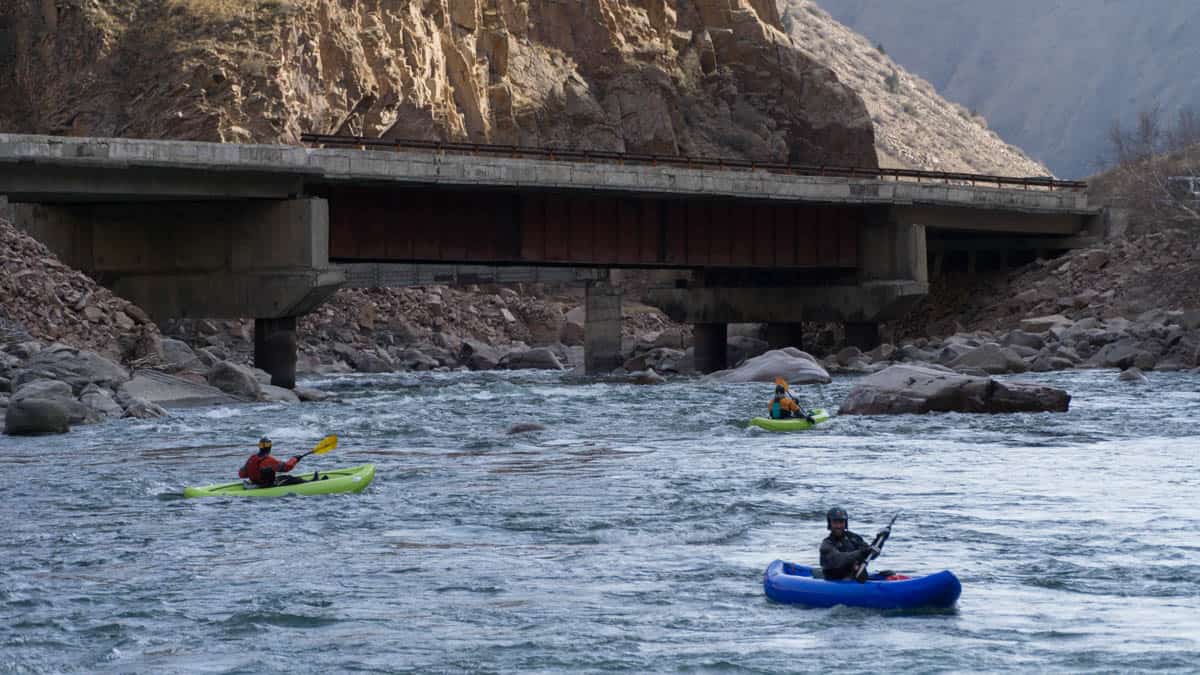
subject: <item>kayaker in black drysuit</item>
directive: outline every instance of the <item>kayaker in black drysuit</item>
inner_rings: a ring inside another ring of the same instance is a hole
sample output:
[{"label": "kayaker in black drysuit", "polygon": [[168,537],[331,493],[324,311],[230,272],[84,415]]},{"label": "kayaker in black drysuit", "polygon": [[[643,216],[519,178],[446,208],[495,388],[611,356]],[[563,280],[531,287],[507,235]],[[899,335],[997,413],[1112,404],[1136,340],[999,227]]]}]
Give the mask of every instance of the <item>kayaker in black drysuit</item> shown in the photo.
[{"label": "kayaker in black drysuit", "polygon": [[866,560],[875,549],[860,536],[848,530],[848,516],[846,511],[840,507],[833,507],[827,511],[827,527],[831,533],[820,544],[820,565],[825,579],[836,580],[852,578],[858,565]]}]

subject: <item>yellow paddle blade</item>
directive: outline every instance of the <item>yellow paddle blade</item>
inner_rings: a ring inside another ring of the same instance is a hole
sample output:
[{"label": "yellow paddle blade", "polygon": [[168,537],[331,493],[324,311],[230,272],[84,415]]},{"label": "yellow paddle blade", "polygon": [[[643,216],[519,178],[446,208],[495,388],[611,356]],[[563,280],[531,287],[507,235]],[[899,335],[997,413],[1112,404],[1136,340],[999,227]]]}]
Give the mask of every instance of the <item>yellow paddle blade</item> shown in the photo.
[{"label": "yellow paddle blade", "polygon": [[318,454],[318,455],[327,453],[336,447],[338,440],[337,435],[330,435],[321,441],[312,451],[313,454]]},{"label": "yellow paddle blade", "polygon": [[782,386],[785,390],[788,389],[788,383],[781,377],[775,377],[775,385]]}]

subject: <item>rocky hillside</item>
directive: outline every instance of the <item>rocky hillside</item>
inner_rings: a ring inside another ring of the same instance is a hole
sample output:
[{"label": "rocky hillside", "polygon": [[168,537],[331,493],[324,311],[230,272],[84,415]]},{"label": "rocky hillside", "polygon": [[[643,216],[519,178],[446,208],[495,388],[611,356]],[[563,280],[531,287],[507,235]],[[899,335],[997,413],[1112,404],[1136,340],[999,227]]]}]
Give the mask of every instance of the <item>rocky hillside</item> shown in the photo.
[{"label": "rocky hillside", "polygon": [[1107,132],[1115,119],[1131,126],[1140,111],[1158,103],[1169,120],[1184,105],[1200,106],[1200,40],[1200,4],[1190,0],[1054,0],[973,0],[816,0],[837,19],[875,43],[882,43],[891,56],[914,72],[928,79],[941,94],[985,115],[997,132],[1045,163],[1058,175],[1075,179],[1095,173],[1095,160],[1107,151]]},{"label": "rocky hillside", "polygon": [[1200,232],[1190,228],[1136,234],[1105,242],[1093,248],[1076,250],[1054,260],[1040,260],[1006,274],[967,278],[945,278],[933,283],[930,294],[910,316],[893,326],[896,341],[907,337],[942,336],[964,331],[998,331],[1020,327],[1023,318],[1059,314],[1073,320],[1125,318],[1134,319],[1145,314],[1168,311],[1191,311],[1200,309]]},{"label": "rocky hillside", "polygon": [[97,352],[113,360],[127,364],[152,365],[160,359],[159,329],[140,308],[110,292],[82,273],[63,264],[45,246],[19,231],[7,221],[0,219],[0,343],[16,343],[30,339],[61,343]]},{"label": "rocky hillside", "polygon": [[304,131],[661,153],[874,165],[872,125],[861,100],[826,67],[791,45],[769,0],[639,0],[635,2],[612,0],[431,0],[419,3],[361,0],[85,0],[55,3],[15,0],[0,7],[0,67],[0,123],[9,131],[232,141],[296,142]]},{"label": "rocky hillside", "polygon": [[989,129],[983,116],[942,97],[931,83],[908,71],[877,45],[837,21],[811,0],[780,0],[782,21],[796,45],[815,59],[833,69],[839,79],[862,97],[874,123],[877,155],[880,166],[1011,176],[1032,176],[1049,175],[1051,171]]},{"label": "rocky hillside", "polygon": [[417,5],[331,0],[79,0],[50,9],[36,0],[17,0],[0,7],[0,88],[19,95],[0,98],[0,129],[23,132],[295,143],[303,132],[342,133],[648,152],[764,158],[1022,175],[1041,175],[1048,171],[988,130],[982,118],[940,98],[929,83],[914,76],[808,0],[712,2],[586,0],[582,3],[446,0]]}]

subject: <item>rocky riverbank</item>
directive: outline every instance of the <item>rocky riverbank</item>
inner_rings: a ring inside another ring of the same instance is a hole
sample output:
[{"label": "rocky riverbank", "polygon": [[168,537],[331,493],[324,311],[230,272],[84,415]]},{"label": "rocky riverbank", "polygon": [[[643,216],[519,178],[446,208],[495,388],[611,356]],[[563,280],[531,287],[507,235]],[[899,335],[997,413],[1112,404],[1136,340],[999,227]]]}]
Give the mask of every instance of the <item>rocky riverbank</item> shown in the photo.
[{"label": "rocky riverbank", "polygon": [[[803,358],[822,371],[816,374],[875,374],[897,364],[924,365],[970,377],[1079,368],[1120,368],[1128,381],[1143,381],[1142,371],[1196,369],[1200,364],[1200,275],[1194,234],[1169,230],[1110,242],[1105,247],[1080,250],[956,290],[942,285],[912,316],[885,329],[894,339],[867,352],[837,344],[836,330],[811,331]],[[10,433],[39,433],[120,416],[166,415],[159,405],[320,399],[321,392],[272,388],[268,374],[253,368],[253,321],[189,320],[154,324],[140,309],[63,264],[43,246],[0,219],[0,412]],[[300,321],[298,371],[304,373],[517,368],[581,368],[584,317],[582,288],[535,285],[340,290],[332,300]],[[629,298],[623,308],[623,367],[613,374],[627,381],[654,384],[668,376],[693,374],[690,327],[673,323],[662,312]],[[731,326],[727,359],[733,367],[768,351],[760,325]],[[762,380],[753,362],[727,377]]]}]

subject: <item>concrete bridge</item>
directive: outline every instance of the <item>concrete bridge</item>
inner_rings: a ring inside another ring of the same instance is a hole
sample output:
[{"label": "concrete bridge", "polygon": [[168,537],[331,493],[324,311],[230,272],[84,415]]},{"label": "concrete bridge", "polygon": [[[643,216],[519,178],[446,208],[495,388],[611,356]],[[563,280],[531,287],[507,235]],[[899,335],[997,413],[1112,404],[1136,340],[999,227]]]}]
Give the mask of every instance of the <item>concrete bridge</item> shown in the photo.
[{"label": "concrete bridge", "polygon": [[340,286],[387,286],[485,282],[566,281],[586,284],[586,362],[591,373],[619,366],[620,296],[607,270],[625,268],[675,271],[670,284],[651,293],[673,319],[694,323],[697,368],[708,371],[724,367],[726,323],[765,322],[773,345],[798,344],[800,321],[842,321],[849,341],[868,348],[877,338],[877,323],[900,316],[928,291],[929,250],[936,268],[958,252],[973,264],[980,250],[1019,255],[1024,251],[1070,248],[1095,232],[1102,214],[1089,206],[1083,183],[908,171],[865,170],[428,143],[314,137],[313,142],[355,147],[312,147],[11,135],[0,134],[0,201],[6,196],[9,216],[67,261],[161,319],[176,317],[256,318],[256,362],[285,387],[294,384],[296,317],[313,310]]}]

